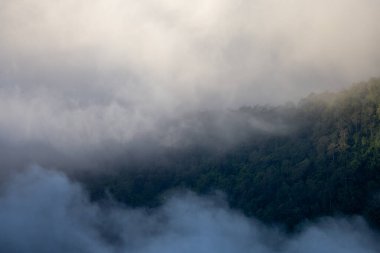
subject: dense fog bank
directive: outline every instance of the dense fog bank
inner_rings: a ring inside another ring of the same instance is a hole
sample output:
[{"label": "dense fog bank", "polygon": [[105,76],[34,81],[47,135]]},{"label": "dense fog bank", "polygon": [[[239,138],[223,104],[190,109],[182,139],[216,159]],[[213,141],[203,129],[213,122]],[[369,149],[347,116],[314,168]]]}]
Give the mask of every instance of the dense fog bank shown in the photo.
[{"label": "dense fog bank", "polygon": [[380,59],[379,47],[380,37],[378,17],[379,2],[372,0],[357,1],[353,0],[309,1],[298,0],[285,3],[278,0],[233,1],[197,0],[190,3],[186,1],[151,0],[139,1],[102,0],[88,1],[2,0],[0,6],[0,139],[5,139],[14,143],[36,142],[51,146],[64,153],[96,149],[108,142],[127,143],[140,136],[151,135],[169,137],[165,130],[173,118],[183,124],[183,115],[199,111],[235,108],[246,105],[265,104],[281,104],[288,101],[295,101],[311,92],[321,92],[345,87],[351,83],[379,75]]}]

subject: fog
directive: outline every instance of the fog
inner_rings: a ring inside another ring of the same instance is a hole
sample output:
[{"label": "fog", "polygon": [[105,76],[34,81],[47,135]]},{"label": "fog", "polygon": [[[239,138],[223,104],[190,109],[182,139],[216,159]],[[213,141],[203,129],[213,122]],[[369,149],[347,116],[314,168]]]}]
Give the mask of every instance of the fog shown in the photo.
[{"label": "fog", "polygon": [[289,101],[295,101],[311,92],[339,89],[358,81],[379,75],[380,59],[380,32],[378,18],[379,2],[374,0],[289,1],[285,3],[279,0],[253,1],[212,0],[178,1],[159,0],[129,1],[112,0],[80,1],[3,0],[0,4],[0,139],[13,143],[35,142],[50,145],[61,152],[75,152],[101,147],[107,142],[128,143],[140,136],[159,136],[164,139],[177,129],[166,132],[168,122],[184,118],[189,113],[200,111],[234,109],[244,105],[267,104],[279,104]]},{"label": "fog", "polygon": [[[331,252],[379,252],[378,237],[360,217],[326,218],[314,223],[304,223],[297,234],[287,235],[276,225],[269,227],[230,209],[220,196],[201,197],[185,192],[167,195],[162,207],[151,209],[132,209],[110,200],[93,204],[80,184],[69,180],[65,173],[82,169],[105,170],[104,161],[118,162],[117,158],[124,157],[127,149],[139,153],[142,160],[155,148],[199,145],[229,147],[253,134],[286,134],[297,129],[297,122],[287,119],[298,100],[311,92],[334,91],[374,76],[379,76],[380,62],[379,0],[331,0],[327,1],[293,0],[195,0],[191,1],[149,0],[0,0],[0,252],[137,252],[254,252],[258,253]],[[274,106],[289,102],[286,111],[275,111],[267,118],[237,110],[241,106],[269,105]],[[39,164],[48,170],[29,164]]]},{"label": "fog", "polygon": [[221,252],[225,253],[240,252],[273,253],[278,252],[290,253],[344,252],[367,253],[378,252],[380,248],[377,235],[370,231],[364,221],[358,217],[334,219],[322,219],[317,223],[304,224],[297,234],[290,236],[282,232],[280,228],[265,226],[254,220],[246,218],[241,214],[228,208],[220,194],[207,197],[200,197],[188,192],[167,196],[164,206],[154,209],[130,209],[114,203],[110,200],[103,203],[91,203],[85,192],[78,183],[72,182],[62,174],[34,166],[27,171],[14,176],[2,189],[0,197],[0,251],[9,253],[36,252],[89,252],[93,253],[128,252],[144,253],[153,252]]}]

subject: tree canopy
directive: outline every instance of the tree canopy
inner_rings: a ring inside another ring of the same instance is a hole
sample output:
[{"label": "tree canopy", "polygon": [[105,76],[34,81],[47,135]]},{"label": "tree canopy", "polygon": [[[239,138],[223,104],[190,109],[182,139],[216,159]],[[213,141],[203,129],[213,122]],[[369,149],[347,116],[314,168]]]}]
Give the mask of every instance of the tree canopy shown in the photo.
[{"label": "tree canopy", "polygon": [[117,200],[132,206],[158,206],[166,192],[175,189],[189,189],[204,195],[219,189],[224,192],[230,205],[267,223],[281,223],[291,229],[301,222],[327,215],[363,215],[372,225],[380,227],[380,79],[372,79],[368,81],[357,84],[346,90],[336,93],[311,94],[296,105],[243,107],[233,112],[246,117],[258,117],[274,124],[282,124],[288,127],[283,131],[251,133],[237,144],[230,147],[211,148],[195,144],[181,148],[163,147],[153,156],[131,162],[131,158],[115,172],[108,174],[97,174],[84,180],[94,200],[111,195]]}]

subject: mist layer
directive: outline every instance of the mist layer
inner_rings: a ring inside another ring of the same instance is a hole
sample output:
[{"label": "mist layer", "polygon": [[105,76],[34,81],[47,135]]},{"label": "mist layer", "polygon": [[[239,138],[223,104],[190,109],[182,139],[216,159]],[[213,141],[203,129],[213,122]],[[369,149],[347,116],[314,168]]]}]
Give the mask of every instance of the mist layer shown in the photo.
[{"label": "mist layer", "polygon": [[183,117],[188,112],[219,109],[236,108],[243,105],[266,104],[276,104],[295,100],[313,91],[333,90],[370,77],[379,75],[380,59],[380,34],[378,14],[379,2],[373,0],[291,1],[286,3],[276,0],[234,1],[230,0],[182,1],[122,1],[116,0],[76,1],[5,0],[0,2],[0,138],[14,143],[35,142],[51,145],[61,151],[90,149],[101,146],[106,142],[129,143],[138,136],[152,135],[159,136],[169,121]]},{"label": "mist layer", "polygon": [[272,253],[277,252],[291,253],[341,252],[370,253],[378,252],[379,246],[375,234],[368,229],[364,221],[359,218],[340,219],[326,218],[317,223],[304,225],[300,233],[290,237],[281,232],[279,228],[265,226],[254,220],[247,218],[235,211],[230,210],[219,197],[201,198],[189,193],[181,193],[168,198],[165,204],[157,209],[131,209],[110,203],[91,203],[88,199],[86,193],[79,184],[72,182],[62,174],[37,167],[33,168],[16,176],[2,189],[0,197],[0,250],[8,253],[37,252],[97,252],[101,253],[122,252],[146,253],[151,252],[221,252],[225,253],[240,252]]}]

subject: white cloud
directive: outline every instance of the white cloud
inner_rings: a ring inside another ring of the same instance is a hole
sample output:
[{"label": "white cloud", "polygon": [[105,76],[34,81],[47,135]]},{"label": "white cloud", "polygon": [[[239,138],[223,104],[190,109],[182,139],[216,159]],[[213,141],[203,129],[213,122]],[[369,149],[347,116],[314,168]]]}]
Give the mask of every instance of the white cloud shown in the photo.
[{"label": "white cloud", "polygon": [[220,108],[224,109],[260,103],[278,103],[299,98],[311,91],[322,91],[326,89],[335,89],[379,74],[380,60],[380,33],[377,10],[380,6],[378,1],[371,0],[289,1],[270,0],[240,1],[225,0],[181,1],[159,0],[127,1],[115,0],[77,1],[5,0],[0,3],[0,135],[17,139],[47,141],[57,147],[97,145],[105,140],[117,140],[124,144],[140,134],[151,134],[157,130],[158,121],[178,117],[184,112]]}]

